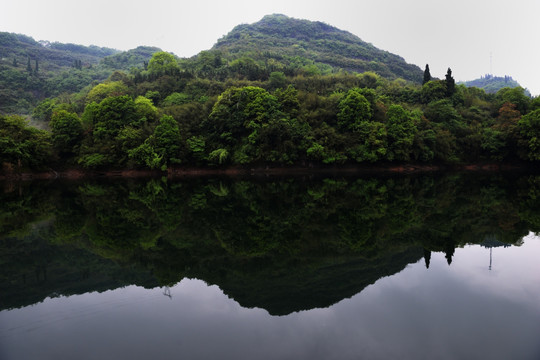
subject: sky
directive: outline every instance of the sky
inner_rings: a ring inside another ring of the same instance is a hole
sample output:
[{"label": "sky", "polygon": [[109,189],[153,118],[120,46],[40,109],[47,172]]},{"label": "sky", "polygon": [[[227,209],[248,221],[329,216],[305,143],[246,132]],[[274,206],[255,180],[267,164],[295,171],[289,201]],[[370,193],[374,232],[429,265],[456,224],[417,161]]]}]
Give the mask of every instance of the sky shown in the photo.
[{"label": "sky", "polygon": [[128,50],[141,45],[155,46],[185,58],[210,48],[236,25],[257,22],[265,15],[277,13],[296,18],[322,22],[350,32],[379,48],[402,56],[406,61],[422,68],[429,64],[432,76],[442,78],[450,66],[456,81],[471,80],[489,73],[499,76],[510,75],[534,95],[540,95],[540,49],[537,39],[540,34],[540,0],[428,0],[273,0],[269,1],[221,0],[144,0],[28,0],[22,1],[0,0],[0,30],[28,35],[35,39],[115,48],[119,50]]}]

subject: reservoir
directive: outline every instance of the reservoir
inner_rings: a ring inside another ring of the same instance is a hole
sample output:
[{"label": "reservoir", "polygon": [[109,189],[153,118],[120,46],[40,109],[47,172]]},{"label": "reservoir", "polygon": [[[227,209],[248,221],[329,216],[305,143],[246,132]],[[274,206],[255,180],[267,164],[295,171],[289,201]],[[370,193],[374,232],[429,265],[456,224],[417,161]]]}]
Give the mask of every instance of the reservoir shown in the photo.
[{"label": "reservoir", "polygon": [[144,359],[160,357],[194,359],[540,359],[540,176],[528,174],[467,174],[359,177],[322,176],[113,180],[93,179],[70,181],[0,183],[0,359]]}]

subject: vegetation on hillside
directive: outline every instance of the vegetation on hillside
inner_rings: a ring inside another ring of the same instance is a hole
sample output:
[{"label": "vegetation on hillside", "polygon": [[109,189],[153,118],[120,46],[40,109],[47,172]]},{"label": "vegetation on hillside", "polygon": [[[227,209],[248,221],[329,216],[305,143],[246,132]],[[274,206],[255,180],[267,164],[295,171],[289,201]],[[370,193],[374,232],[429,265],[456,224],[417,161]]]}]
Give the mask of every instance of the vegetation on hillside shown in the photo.
[{"label": "vegetation on hillside", "polygon": [[126,52],[94,46],[86,46],[71,44],[54,43],[43,41],[37,42],[32,38],[24,35],[0,32],[0,114],[17,114],[28,115],[39,102],[49,97],[61,97],[65,95],[78,92],[88,86],[94,85],[107,79],[116,70],[128,71],[132,67],[140,66],[160,49],[152,47],[140,47]]},{"label": "vegetation on hillside", "polygon": [[[314,50],[331,48],[328,42],[310,44],[323,39],[332,39],[359,47],[353,36],[324,24],[292,19],[280,15],[265,17],[259,24],[238,26],[211,50],[189,59],[180,59],[169,53],[157,50],[147,62],[143,57],[154,48],[141,48],[107,57],[91,69],[110,69],[106,80],[70,93],[67,84],[60,95],[45,99],[33,109],[32,118],[48,128],[48,132],[36,132],[17,116],[4,114],[0,120],[7,125],[0,128],[0,160],[5,171],[21,171],[28,168],[81,167],[87,169],[122,168],[166,170],[178,166],[247,166],[396,163],[457,163],[487,161],[540,160],[540,98],[531,99],[522,88],[504,88],[492,95],[479,88],[456,85],[450,67],[442,80],[432,78],[427,65],[424,73],[418,68],[419,82],[411,82],[383,72],[347,72],[314,60],[324,58],[323,54]],[[288,53],[302,40],[311,51],[302,56]],[[274,38],[281,39],[274,49],[259,50],[253,44],[272,44]],[[90,69],[74,69],[69,71],[88,74]],[[129,70],[112,72],[110,66]],[[341,52],[335,50],[336,60]]]},{"label": "vegetation on hillside", "polygon": [[257,66],[264,67],[270,64],[273,71],[281,71],[288,75],[293,75],[299,71],[308,74],[325,74],[341,70],[360,73],[368,71],[376,72],[383,77],[391,79],[400,78],[415,82],[420,82],[422,78],[422,70],[415,65],[407,64],[403,58],[377,48],[371,44],[367,43],[350,33],[321,22],[316,22],[291,18],[284,15],[268,15],[255,24],[245,24],[237,26],[228,34],[219,40],[213,49],[223,52],[227,58],[236,60],[242,63],[246,56],[254,60]]}]

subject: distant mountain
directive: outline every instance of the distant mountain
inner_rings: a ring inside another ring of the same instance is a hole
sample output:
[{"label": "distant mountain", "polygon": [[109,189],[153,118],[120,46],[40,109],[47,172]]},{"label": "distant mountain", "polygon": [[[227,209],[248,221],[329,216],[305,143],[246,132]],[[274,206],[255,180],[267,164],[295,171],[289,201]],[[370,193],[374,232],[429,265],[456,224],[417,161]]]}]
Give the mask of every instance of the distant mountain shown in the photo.
[{"label": "distant mountain", "polygon": [[273,60],[284,63],[308,59],[320,65],[352,72],[360,72],[373,71],[384,77],[392,79],[398,77],[418,83],[422,81],[423,72],[418,66],[406,63],[404,59],[397,55],[381,50],[350,33],[324,23],[291,18],[284,15],[268,15],[258,22],[236,26],[232,31],[220,39],[214,46],[212,50],[220,50],[234,57],[248,56],[257,60]]},{"label": "distant mountain", "polygon": [[81,60],[85,65],[94,64],[98,64],[101,59],[107,56],[119,53],[119,50],[94,46],[87,46],[44,41],[39,42],[28,36],[19,34],[0,32],[0,56],[3,65],[7,62],[12,64],[14,60],[22,67],[26,68],[28,58],[33,62],[37,59],[41,71],[56,71],[62,68],[73,67],[75,60]]},{"label": "distant mountain", "polygon": [[134,49],[108,56],[102,59],[102,63],[107,66],[113,69],[118,70],[128,70],[133,67],[140,67],[144,62],[148,62],[154,53],[161,51],[161,49],[156,47],[146,46],[140,46]]},{"label": "distant mountain", "polygon": [[72,93],[77,92],[96,81],[100,82],[106,79],[116,70],[128,70],[133,67],[143,67],[143,63],[151,58],[152,54],[161,49],[154,47],[139,47],[135,49],[123,52],[113,49],[95,46],[87,46],[35,40],[29,36],[4,32],[0,32],[0,113],[11,113],[28,114],[33,107],[41,100],[64,93]]},{"label": "distant mountain", "polygon": [[[486,75],[474,80],[463,82],[461,83],[468,87],[476,87],[484,89],[488,93],[496,93],[501,89],[507,87],[513,88],[522,86],[510,76],[505,75],[504,77],[500,77],[487,74]],[[525,91],[528,96],[531,96],[527,89]]]}]

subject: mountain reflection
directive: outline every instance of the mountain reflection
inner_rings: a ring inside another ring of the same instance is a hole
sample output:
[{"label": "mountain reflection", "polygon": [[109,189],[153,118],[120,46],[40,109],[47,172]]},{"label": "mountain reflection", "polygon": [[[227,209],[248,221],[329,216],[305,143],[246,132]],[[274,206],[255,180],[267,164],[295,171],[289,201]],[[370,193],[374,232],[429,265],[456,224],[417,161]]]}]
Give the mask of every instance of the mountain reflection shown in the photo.
[{"label": "mountain reflection", "polygon": [[134,284],[148,288],[175,284],[185,277],[201,279],[220,288],[244,307],[260,307],[275,315],[328,306],[358,293],[381,278],[399,272],[409,264],[423,260],[429,269],[432,252],[443,252],[449,265],[452,261],[455,249],[466,244],[483,244],[520,245],[522,237],[540,228],[540,176],[507,176],[491,175],[320,179],[288,178],[264,180],[225,179],[110,181],[4,183],[0,209],[0,258],[2,269],[0,285],[0,309],[16,308],[36,303],[47,297],[107,290]]}]

